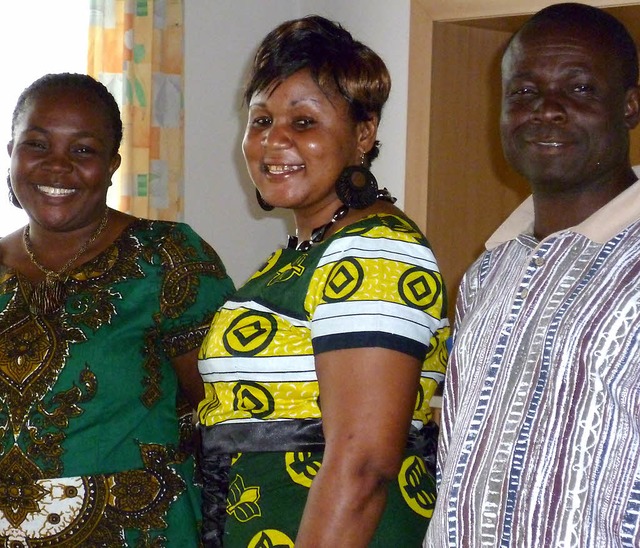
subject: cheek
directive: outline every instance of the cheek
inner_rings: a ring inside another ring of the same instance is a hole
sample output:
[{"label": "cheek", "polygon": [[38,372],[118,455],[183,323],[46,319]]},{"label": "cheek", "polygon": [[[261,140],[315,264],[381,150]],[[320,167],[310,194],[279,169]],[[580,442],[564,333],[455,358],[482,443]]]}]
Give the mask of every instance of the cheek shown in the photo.
[{"label": "cheek", "polygon": [[251,162],[255,162],[260,156],[261,148],[259,139],[251,136],[245,135],[242,142],[242,149],[243,155],[247,164]]}]

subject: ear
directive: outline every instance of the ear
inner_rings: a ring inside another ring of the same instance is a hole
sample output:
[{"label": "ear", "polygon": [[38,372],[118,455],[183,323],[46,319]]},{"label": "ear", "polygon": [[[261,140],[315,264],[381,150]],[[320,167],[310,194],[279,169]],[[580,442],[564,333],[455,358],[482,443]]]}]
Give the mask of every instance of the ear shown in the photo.
[{"label": "ear", "polygon": [[625,96],[625,111],[624,115],[626,127],[630,130],[636,127],[640,120],[640,89],[638,86],[634,86],[626,91]]},{"label": "ear", "polygon": [[362,121],[358,123],[357,127],[358,149],[363,151],[366,154],[372,149],[376,140],[379,121],[378,115],[372,114],[370,120]]},{"label": "ear", "polygon": [[110,175],[109,178],[115,173],[121,164],[121,158],[120,154],[115,154],[110,163],[109,170]]}]

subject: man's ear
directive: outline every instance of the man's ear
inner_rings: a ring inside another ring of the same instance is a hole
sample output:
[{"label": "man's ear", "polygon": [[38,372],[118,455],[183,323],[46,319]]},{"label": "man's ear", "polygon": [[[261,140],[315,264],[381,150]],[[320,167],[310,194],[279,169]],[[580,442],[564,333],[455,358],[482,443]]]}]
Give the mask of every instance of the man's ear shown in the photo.
[{"label": "man's ear", "polygon": [[626,91],[625,98],[625,114],[624,114],[626,126],[630,130],[636,127],[640,120],[640,89],[638,86],[634,86]]}]

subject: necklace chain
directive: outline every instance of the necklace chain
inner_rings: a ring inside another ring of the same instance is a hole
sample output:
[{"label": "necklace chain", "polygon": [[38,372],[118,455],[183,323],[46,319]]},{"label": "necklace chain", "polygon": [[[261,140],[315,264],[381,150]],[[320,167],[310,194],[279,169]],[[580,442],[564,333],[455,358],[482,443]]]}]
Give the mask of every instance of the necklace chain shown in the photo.
[{"label": "necklace chain", "polygon": [[26,253],[33,264],[46,275],[47,279],[61,279],[67,272],[84,253],[88,248],[100,235],[106,227],[108,219],[109,210],[107,207],[99,225],[93,233],[88,239],[71,258],[65,263],[61,269],[55,271],[44,266],[36,259],[30,237],[30,231],[28,223],[23,230],[23,242]]},{"label": "necklace chain", "polygon": [[[335,212],[329,222],[312,230],[311,238],[300,242],[297,236],[288,236],[287,248],[299,251],[306,252],[314,245],[322,241],[326,233],[332,225],[346,216],[349,211],[349,207],[343,203]],[[386,201],[395,204],[396,198],[391,196],[390,192],[385,188],[377,191],[376,199]]]},{"label": "necklace chain", "polygon": [[305,252],[309,250],[313,245],[322,241],[329,228],[337,221],[345,217],[349,210],[349,208],[345,205],[341,205],[335,212],[329,222],[312,230],[311,239],[299,242],[299,241],[297,236],[289,236],[287,247],[291,249],[294,249]]}]

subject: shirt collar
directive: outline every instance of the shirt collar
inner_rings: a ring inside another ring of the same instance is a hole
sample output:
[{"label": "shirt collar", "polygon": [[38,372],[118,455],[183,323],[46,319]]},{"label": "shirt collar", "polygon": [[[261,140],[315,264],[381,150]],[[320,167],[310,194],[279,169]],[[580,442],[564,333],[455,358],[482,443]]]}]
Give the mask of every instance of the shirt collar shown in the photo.
[{"label": "shirt collar", "polygon": [[[640,219],[640,166],[634,166],[634,172],[639,179],[628,188],[595,212],[581,223],[567,229],[585,236],[596,243],[605,243],[633,222]],[[522,233],[533,234],[534,220],[534,212],[533,199],[530,195],[500,226],[485,243],[486,250],[490,250],[515,238]]]}]

